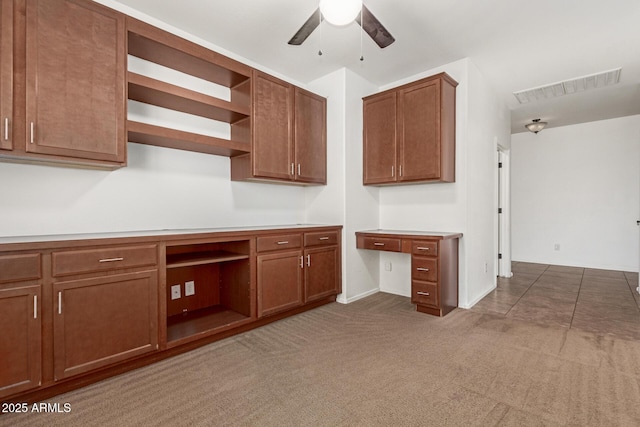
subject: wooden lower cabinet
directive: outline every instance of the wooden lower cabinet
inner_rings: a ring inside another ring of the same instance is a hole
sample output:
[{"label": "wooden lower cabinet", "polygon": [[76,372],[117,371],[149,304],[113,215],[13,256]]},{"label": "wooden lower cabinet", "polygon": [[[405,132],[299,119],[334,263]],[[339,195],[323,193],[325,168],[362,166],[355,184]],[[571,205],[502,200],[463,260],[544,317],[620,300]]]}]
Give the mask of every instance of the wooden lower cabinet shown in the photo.
[{"label": "wooden lower cabinet", "polygon": [[339,252],[336,246],[309,249],[305,250],[305,254],[304,287],[305,302],[309,302],[339,293],[340,289]]},{"label": "wooden lower cabinet", "polygon": [[39,301],[41,301],[41,284],[32,285],[16,284],[15,287],[0,287],[0,324],[2,328],[0,335],[0,398],[6,396],[31,389],[39,386],[41,381],[41,316],[39,312]]},{"label": "wooden lower cabinet", "polygon": [[294,250],[290,251],[282,251],[257,256],[258,288],[258,318],[300,306],[303,302],[302,287],[303,271],[301,267],[303,260],[302,250]]},{"label": "wooden lower cabinet", "polygon": [[341,290],[340,254],[341,226],[295,226],[291,228],[225,230],[136,236],[91,237],[60,241],[0,239],[0,398],[9,402],[36,402],[121,373],[334,301]]},{"label": "wooden lower cabinet", "polygon": [[55,380],[63,379],[149,352],[156,350],[158,342],[158,298],[158,275],[157,270],[128,273],[54,283],[54,317],[53,321],[54,335],[54,368]]}]

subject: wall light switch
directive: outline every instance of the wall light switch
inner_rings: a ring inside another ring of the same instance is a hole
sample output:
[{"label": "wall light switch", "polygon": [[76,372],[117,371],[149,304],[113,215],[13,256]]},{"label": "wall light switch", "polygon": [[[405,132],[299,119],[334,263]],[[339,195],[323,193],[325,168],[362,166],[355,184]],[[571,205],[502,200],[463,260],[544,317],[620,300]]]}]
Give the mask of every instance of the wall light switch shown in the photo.
[{"label": "wall light switch", "polygon": [[177,284],[178,285],[172,285],[171,288],[171,299],[173,300],[182,298],[181,297],[181,285]]},{"label": "wall light switch", "polygon": [[385,271],[392,271],[392,263],[390,262],[385,262]]},{"label": "wall light switch", "polygon": [[554,243],[554,249],[555,251],[559,251],[560,249],[560,245],[556,243],[555,245]]},{"label": "wall light switch", "polygon": [[190,296],[195,294],[195,282],[193,281],[188,281],[186,282],[185,283],[185,296]]}]

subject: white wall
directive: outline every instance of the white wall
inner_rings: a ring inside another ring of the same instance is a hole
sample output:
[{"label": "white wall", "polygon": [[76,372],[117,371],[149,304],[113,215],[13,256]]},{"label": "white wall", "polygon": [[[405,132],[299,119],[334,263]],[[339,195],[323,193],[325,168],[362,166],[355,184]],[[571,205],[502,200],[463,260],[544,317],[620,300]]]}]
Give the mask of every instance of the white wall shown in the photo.
[{"label": "white wall", "polygon": [[[380,228],[388,229],[462,232],[465,236],[460,240],[459,259],[459,307],[470,307],[495,287],[496,230],[495,211],[495,197],[497,186],[495,170],[496,140],[509,140],[509,113],[495,95],[473,63],[467,58],[385,86],[381,89],[389,88],[427,76],[444,71],[453,77],[459,84],[456,90],[456,183],[424,184],[384,187],[380,189]],[[382,253],[380,265],[380,290],[410,296],[410,258],[401,254]],[[391,272],[384,269],[389,262],[392,266]]]},{"label": "white wall", "polygon": [[[640,115],[547,129],[537,134],[527,132],[512,135],[512,254],[514,260],[541,263],[632,271],[638,271],[639,249],[638,229],[636,222],[640,217]],[[554,250],[554,244],[559,244],[559,250]]]},{"label": "white wall", "polygon": [[306,221],[312,223],[334,223],[343,224],[343,242],[342,265],[343,291],[338,300],[344,303],[349,302],[378,291],[378,254],[371,251],[360,251],[356,249],[355,232],[359,230],[378,228],[378,205],[377,188],[362,187],[362,97],[377,88],[352,72],[343,68],[308,84],[309,89],[327,97],[328,126],[327,131],[327,162],[329,179],[326,187],[307,187],[306,192]]}]

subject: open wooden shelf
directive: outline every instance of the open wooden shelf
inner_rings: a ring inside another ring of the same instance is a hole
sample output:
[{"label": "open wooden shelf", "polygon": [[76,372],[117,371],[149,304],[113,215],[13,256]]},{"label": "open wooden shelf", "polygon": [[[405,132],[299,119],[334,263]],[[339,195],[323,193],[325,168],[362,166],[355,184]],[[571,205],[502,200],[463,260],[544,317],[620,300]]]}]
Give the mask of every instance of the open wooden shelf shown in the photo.
[{"label": "open wooden shelf", "polygon": [[223,262],[246,259],[250,258],[248,254],[241,254],[224,251],[210,251],[206,252],[190,253],[176,254],[168,256],[166,265],[167,269],[184,267]]},{"label": "open wooden shelf", "polygon": [[201,78],[226,87],[232,88],[251,78],[251,67],[212,51],[206,48],[135,19],[127,17],[128,39],[128,53],[139,58]]},{"label": "open wooden shelf", "polygon": [[157,106],[203,117],[226,123],[233,123],[250,117],[250,109],[248,105],[236,105],[227,101],[198,92],[177,86],[135,73],[128,72],[128,85],[129,99]]},{"label": "open wooden shelf", "polygon": [[163,127],[129,120],[127,121],[128,141],[137,143],[191,151],[231,157],[250,153],[251,148],[249,143],[230,140],[219,138],[183,131]]},{"label": "open wooden shelf", "polygon": [[184,339],[191,338],[199,334],[210,333],[220,328],[227,327],[251,319],[251,318],[228,308],[222,305],[217,305],[195,311],[168,317],[167,320],[167,344]]}]

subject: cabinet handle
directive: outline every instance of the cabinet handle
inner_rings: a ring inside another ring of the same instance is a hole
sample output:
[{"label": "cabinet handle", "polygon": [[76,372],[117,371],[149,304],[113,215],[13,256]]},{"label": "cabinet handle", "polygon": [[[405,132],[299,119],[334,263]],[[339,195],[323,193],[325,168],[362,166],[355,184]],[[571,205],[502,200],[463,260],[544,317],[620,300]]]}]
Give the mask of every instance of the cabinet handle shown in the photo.
[{"label": "cabinet handle", "polygon": [[4,138],[5,140],[9,140],[9,118],[5,118],[4,123]]},{"label": "cabinet handle", "polygon": [[394,167],[392,164],[391,170],[392,174],[390,175],[393,177],[395,176],[395,172]]},{"label": "cabinet handle", "polygon": [[101,259],[100,258],[99,263],[115,262],[119,261],[123,261],[125,259],[122,257],[117,257],[119,258],[115,258]]},{"label": "cabinet handle", "polygon": [[294,175],[294,163],[291,163],[291,175]]},{"label": "cabinet handle", "polygon": [[329,240],[329,237],[320,237],[319,240],[324,241]]},{"label": "cabinet handle", "polygon": [[34,144],[34,122],[30,122],[30,143]]},{"label": "cabinet handle", "polygon": [[431,249],[428,247],[418,247],[415,249],[419,250],[423,250],[428,251]]},{"label": "cabinet handle", "polygon": [[62,314],[62,293],[60,290],[58,293],[58,314]]},{"label": "cabinet handle", "polygon": [[384,243],[374,242],[374,246],[382,246],[386,245]]},{"label": "cabinet handle", "polygon": [[399,176],[402,177],[403,175],[403,168],[401,164],[399,167]]},{"label": "cabinet handle", "polygon": [[277,245],[282,245],[287,244],[290,242],[288,241],[279,241],[278,240]]},{"label": "cabinet handle", "polygon": [[304,256],[301,255],[300,258],[300,268],[303,269],[304,267]]},{"label": "cabinet handle", "polygon": [[310,254],[308,254],[307,257],[307,266],[309,267],[311,266],[310,261]]},{"label": "cabinet handle", "polygon": [[418,271],[422,271],[427,272],[431,270],[429,268],[425,268],[420,267],[416,268],[417,270]]},{"label": "cabinet handle", "polygon": [[38,303],[37,304],[38,296],[36,295],[34,295],[34,319],[37,319]]},{"label": "cabinet handle", "polygon": [[301,173],[301,164],[298,164],[297,167],[297,173],[299,177]]},{"label": "cabinet handle", "polygon": [[419,291],[418,290],[417,295],[426,296],[430,296],[430,293],[426,292],[423,292]]}]

